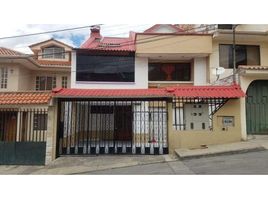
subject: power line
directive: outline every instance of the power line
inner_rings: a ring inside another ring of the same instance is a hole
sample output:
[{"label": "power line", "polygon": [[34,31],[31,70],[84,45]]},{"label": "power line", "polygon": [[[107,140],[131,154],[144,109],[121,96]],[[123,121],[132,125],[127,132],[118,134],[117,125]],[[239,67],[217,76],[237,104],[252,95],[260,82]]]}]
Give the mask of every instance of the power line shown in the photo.
[{"label": "power line", "polygon": [[99,26],[103,24],[98,24],[94,25],[84,26],[71,28],[61,29],[50,31],[41,32],[28,34],[20,35],[10,36],[4,37],[0,37],[0,40],[9,39],[24,37],[39,35],[47,34],[51,33],[62,32],[76,30],[88,28],[90,28],[98,25]]}]

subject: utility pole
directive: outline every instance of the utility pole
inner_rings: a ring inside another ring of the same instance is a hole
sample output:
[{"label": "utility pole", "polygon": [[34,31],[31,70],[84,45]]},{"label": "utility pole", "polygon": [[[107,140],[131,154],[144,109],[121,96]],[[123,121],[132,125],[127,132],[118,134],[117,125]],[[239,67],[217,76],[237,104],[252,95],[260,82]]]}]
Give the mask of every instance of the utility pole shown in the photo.
[{"label": "utility pole", "polygon": [[233,37],[233,46],[232,44],[233,48],[233,84],[236,84],[236,47],[235,34],[235,30],[238,25],[239,24],[234,24],[232,25]]}]

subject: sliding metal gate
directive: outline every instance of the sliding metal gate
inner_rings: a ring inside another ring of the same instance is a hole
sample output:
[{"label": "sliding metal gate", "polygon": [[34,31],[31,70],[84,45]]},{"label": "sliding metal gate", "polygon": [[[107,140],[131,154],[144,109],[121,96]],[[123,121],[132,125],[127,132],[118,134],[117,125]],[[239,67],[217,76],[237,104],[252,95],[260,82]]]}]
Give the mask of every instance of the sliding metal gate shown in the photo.
[{"label": "sliding metal gate", "polygon": [[167,103],[165,99],[123,100],[83,100],[59,99],[58,139],[57,142],[58,155],[86,155],[90,154],[94,155],[99,154],[168,154],[167,123]]}]

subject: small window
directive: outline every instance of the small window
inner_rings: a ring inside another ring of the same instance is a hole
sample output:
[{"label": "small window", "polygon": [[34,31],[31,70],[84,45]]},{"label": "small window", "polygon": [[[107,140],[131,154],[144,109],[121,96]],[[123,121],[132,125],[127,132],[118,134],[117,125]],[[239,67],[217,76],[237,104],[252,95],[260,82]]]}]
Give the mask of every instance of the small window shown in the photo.
[{"label": "small window", "polygon": [[38,91],[53,90],[51,89],[56,88],[56,77],[52,76],[54,77],[46,76],[37,76],[36,79],[36,90]]},{"label": "small window", "polygon": [[53,46],[49,47],[47,47],[43,49],[42,54],[42,58],[60,59],[64,59],[65,57],[65,52],[64,48]]},{"label": "small window", "polygon": [[62,88],[67,88],[67,83],[68,77],[67,76],[63,76],[62,79]]},{"label": "small window", "polygon": [[7,88],[8,73],[8,71],[7,67],[0,67],[0,88],[3,89]]},{"label": "small window", "polygon": [[47,130],[47,114],[34,114],[34,124],[33,129],[36,130]]}]

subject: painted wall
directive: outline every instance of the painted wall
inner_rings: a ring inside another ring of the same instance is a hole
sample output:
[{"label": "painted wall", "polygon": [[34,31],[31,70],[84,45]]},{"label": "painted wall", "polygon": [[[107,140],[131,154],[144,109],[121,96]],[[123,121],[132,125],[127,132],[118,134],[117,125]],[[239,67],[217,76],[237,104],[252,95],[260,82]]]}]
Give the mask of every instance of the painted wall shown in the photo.
[{"label": "painted wall", "polygon": [[8,69],[8,73],[7,78],[8,76],[7,83],[7,88],[0,88],[0,92],[11,91],[17,91],[19,87],[19,80],[18,82],[20,75],[20,69],[19,71],[20,66],[18,64],[14,64],[10,63],[8,64],[0,64],[0,67],[7,67]]},{"label": "painted wall", "polygon": [[192,54],[196,53],[203,54],[201,53],[207,54],[212,52],[212,36],[208,35],[204,35],[200,36],[196,35],[144,35],[138,34],[137,36],[136,43],[137,41],[136,48],[136,52],[137,54],[146,53],[187,53]]},{"label": "painted wall", "polygon": [[[208,131],[177,131],[173,128],[172,124],[173,120],[173,116],[171,111],[172,109],[172,105],[170,102],[168,106],[169,110],[168,125],[169,130],[168,134],[169,148],[170,153],[174,152],[175,149],[180,148],[199,148],[203,145],[220,144],[235,142],[240,141],[242,136],[241,129],[240,101],[240,99],[230,99],[223,107],[214,114],[212,122],[213,124],[213,131],[206,130]],[[228,129],[223,130],[222,121],[222,116],[234,116],[234,127],[228,127]]]},{"label": "painted wall", "polygon": [[144,89],[148,88],[148,58],[135,57],[135,82],[131,83],[123,83],[103,82],[88,82],[76,81],[76,53],[74,52],[73,51],[72,55],[71,86],[71,88],[92,89]]}]

